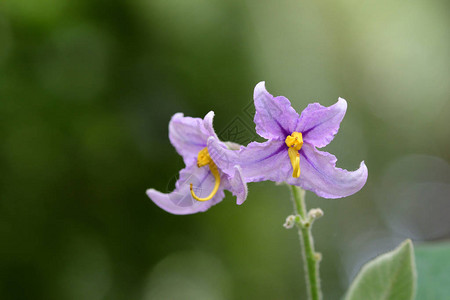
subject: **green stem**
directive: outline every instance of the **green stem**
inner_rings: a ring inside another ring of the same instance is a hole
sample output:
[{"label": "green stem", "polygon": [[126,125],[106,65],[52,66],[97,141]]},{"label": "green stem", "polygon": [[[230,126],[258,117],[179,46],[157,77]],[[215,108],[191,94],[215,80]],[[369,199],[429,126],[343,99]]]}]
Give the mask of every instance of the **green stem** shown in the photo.
[{"label": "green stem", "polygon": [[318,300],[322,299],[322,294],[320,285],[319,268],[320,254],[315,252],[314,247],[314,243],[311,228],[312,221],[308,218],[305,200],[305,191],[300,188],[295,186],[291,186],[295,211],[301,218],[300,222],[296,223],[298,229],[301,242],[303,259],[305,267],[305,271],[306,283],[308,291],[308,299],[314,300]]}]

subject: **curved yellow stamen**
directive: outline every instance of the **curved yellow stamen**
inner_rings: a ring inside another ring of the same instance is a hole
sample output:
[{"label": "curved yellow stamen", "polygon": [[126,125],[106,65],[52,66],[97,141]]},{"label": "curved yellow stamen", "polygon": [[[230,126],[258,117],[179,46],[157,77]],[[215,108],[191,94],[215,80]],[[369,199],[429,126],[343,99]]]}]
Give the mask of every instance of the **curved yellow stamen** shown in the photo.
[{"label": "curved yellow stamen", "polygon": [[286,138],[285,142],[288,147],[289,147],[288,152],[293,169],[293,173],[292,176],[297,179],[300,175],[300,157],[298,152],[301,148],[303,144],[303,142],[302,133],[298,132],[293,132],[292,134],[287,137]]},{"label": "curved yellow stamen", "polygon": [[207,201],[212,199],[217,192],[219,188],[220,184],[220,175],[216,165],[213,162],[209,164],[209,165],[211,172],[214,176],[215,180],[215,185],[212,191],[209,196],[202,198],[199,197],[195,195],[195,193],[193,190],[193,185],[191,182],[190,187],[190,189],[192,197],[198,201]]},{"label": "curved yellow stamen", "polygon": [[218,190],[220,185],[220,175],[217,167],[209,155],[208,149],[206,147],[200,151],[197,158],[197,165],[199,168],[204,166],[209,165],[210,170],[213,175],[215,179],[215,185],[212,191],[207,197],[201,198],[197,196],[193,190],[193,185],[191,182],[190,187],[190,191],[193,198],[198,201],[206,201],[210,200],[214,197]]},{"label": "curved yellow stamen", "polygon": [[290,158],[291,164],[293,168],[293,172],[292,176],[297,179],[300,175],[300,162],[298,150],[293,149],[295,148],[290,148],[289,147],[288,152]]}]

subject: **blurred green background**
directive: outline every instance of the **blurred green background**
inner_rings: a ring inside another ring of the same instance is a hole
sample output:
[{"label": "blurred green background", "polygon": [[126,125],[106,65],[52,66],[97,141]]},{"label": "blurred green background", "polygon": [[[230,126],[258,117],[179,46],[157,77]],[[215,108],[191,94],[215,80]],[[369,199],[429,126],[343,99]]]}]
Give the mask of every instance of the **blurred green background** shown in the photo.
[{"label": "blurred green background", "polygon": [[348,112],[334,141],[324,149],[338,156],[338,167],[354,170],[364,159],[369,169],[369,180],[361,192],[341,200],[325,200],[307,192],[308,207],[321,207],[326,215],[314,225],[317,250],[323,253],[322,274],[325,299],[339,299],[362,264],[379,253],[388,251],[409,236],[417,244],[450,238],[450,154],[450,73],[449,2],[444,0],[379,1],[334,0],[314,1],[200,0],[40,0],[2,0],[0,6],[0,299],[303,299],[305,293],[297,233],[281,226],[292,210],[288,189],[269,182],[249,185],[249,198],[239,207],[229,193],[223,202],[204,213],[187,216],[173,216],[158,208],[144,195],[147,187],[169,192],[183,163],[168,140],[168,122],[175,112],[199,118],[214,109],[216,131],[224,137],[244,144],[255,137],[251,103],[254,85],[264,79],[271,94],[287,96],[299,113],[311,101],[331,106],[339,96],[348,100]]}]

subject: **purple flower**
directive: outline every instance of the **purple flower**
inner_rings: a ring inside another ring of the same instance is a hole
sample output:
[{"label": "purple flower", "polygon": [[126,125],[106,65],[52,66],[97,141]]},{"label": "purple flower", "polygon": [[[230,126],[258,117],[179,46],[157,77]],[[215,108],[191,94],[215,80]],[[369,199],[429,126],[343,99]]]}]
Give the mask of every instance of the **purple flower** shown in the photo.
[{"label": "purple flower", "polygon": [[337,159],[334,155],[315,149],[323,147],[330,143],[338,131],[340,123],[345,115],[347,104],[345,100],[340,97],[337,103],[329,107],[324,107],[317,103],[310,104],[300,115],[293,109],[288,99],[282,96],[274,97],[266,91],[264,82],[260,82],[254,89],[254,100],[256,111],[254,119],[257,134],[269,140],[263,143],[252,142],[246,147],[241,147],[239,151],[231,151],[227,149],[214,137],[209,138],[208,143],[212,158],[223,172],[231,174],[233,165],[240,165],[246,182],[254,182],[268,180],[278,182],[285,182],[291,185],[295,185],[314,192],[318,195],[325,198],[338,198],[348,196],[357,192],[363,187],[367,179],[368,173],[367,167],[361,162],[359,169],[352,172],[335,167]]},{"label": "purple flower", "polygon": [[151,189],[147,189],[147,194],[153,202],[161,208],[171,213],[180,215],[187,214],[191,214],[205,211],[214,205],[220,202],[224,197],[224,190],[230,190],[237,198],[237,204],[242,204],[245,200],[247,196],[247,187],[242,175],[239,165],[228,168],[228,173],[225,173],[218,167],[210,156],[211,152],[207,146],[207,141],[209,137],[214,138],[217,144],[226,149],[233,146],[232,144],[219,141],[212,124],[214,114],[211,110],[204,119],[198,118],[184,117],[182,113],[178,113],[173,116],[169,124],[169,137],[172,144],[178,153],[183,157],[186,167],[181,170],[173,192],[167,194]]}]

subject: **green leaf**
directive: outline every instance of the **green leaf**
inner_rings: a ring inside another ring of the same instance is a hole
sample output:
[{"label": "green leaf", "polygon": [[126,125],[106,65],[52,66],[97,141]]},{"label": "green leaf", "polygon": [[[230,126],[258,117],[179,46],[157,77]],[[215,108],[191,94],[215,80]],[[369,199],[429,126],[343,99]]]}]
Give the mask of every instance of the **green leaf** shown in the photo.
[{"label": "green leaf", "polygon": [[350,300],[410,300],[414,298],[416,283],[416,272],[413,247],[411,240],[406,240],[398,247],[392,251],[377,257],[363,266],[361,270],[351,285],[345,299]]},{"label": "green leaf", "polygon": [[441,243],[437,244],[422,245],[416,248],[416,258],[418,274],[418,282],[417,299],[448,299],[450,292],[450,243]]}]

